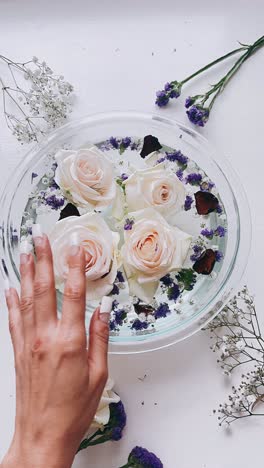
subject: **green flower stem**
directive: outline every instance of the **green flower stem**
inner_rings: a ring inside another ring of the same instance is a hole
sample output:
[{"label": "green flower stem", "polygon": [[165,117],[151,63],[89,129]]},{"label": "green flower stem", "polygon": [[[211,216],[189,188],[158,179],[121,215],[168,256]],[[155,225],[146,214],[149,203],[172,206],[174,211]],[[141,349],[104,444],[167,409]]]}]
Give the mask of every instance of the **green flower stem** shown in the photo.
[{"label": "green flower stem", "polygon": [[88,447],[91,443],[95,437],[100,436],[101,433],[102,435],[102,431],[100,430],[98,430],[88,438],[84,439],[81,443],[76,453],[77,453],[82,450]]},{"label": "green flower stem", "polygon": [[121,466],[120,468],[128,468],[133,466],[129,463],[126,464]]},{"label": "green flower stem", "polygon": [[201,102],[205,103],[210,95],[214,93],[216,93],[211,102],[209,106],[209,110],[211,110],[215,100],[221,93],[225,88],[228,83],[235,74],[246,60],[252,55],[260,48],[264,46],[264,36],[262,36],[262,37],[251,46],[250,46],[245,54],[241,57],[238,60],[225,76],[207,93],[206,92],[205,99]]},{"label": "green flower stem", "polygon": [[230,52],[227,54],[211,62],[197,71],[191,75],[187,77],[187,78],[180,82],[182,85],[189,81],[201,73],[207,70],[213,66],[230,57],[233,55],[243,51],[244,50],[248,50],[248,46],[244,46]]}]

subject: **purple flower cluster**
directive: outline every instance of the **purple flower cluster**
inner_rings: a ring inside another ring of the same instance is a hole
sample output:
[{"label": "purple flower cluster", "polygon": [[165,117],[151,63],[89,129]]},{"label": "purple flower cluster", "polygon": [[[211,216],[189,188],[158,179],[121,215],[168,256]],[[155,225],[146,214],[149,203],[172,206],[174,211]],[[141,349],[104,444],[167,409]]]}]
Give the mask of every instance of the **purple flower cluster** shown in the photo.
[{"label": "purple flower cluster", "polygon": [[174,283],[168,288],[167,293],[168,299],[171,300],[176,301],[180,295],[180,291],[179,286],[175,283]]},{"label": "purple flower cluster", "polygon": [[112,403],[109,405],[110,413],[110,418],[108,424],[111,428],[111,431],[110,436],[111,440],[120,440],[122,436],[122,432],[124,428],[126,425],[126,421],[127,419],[125,409],[123,404],[121,400],[117,403]]},{"label": "purple flower cluster", "polygon": [[188,108],[192,106],[196,100],[196,98],[194,97],[189,97],[191,96],[187,97],[185,103],[185,107]]},{"label": "purple flower cluster", "polygon": [[129,176],[127,174],[123,173],[122,173],[120,177],[122,181],[123,181],[127,180]]},{"label": "purple flower cluster", "polygon": [[167,83],[164,85],[164,89],[156,92],[156,102],[154,103],[160,107],[165,107],[168,103],[170,99],[177,98],[180,96],[181,92],[181,87],[182,87],[181,83],[180,83],[176,81],[172,81],[174,82]]},{"label": "purple flower cluster", "polygon": [[138,331],[143,330],[148,328],[149,323],[146,321],[142,321],[138,319],[135,319],[132,324],[131,329]]},{"label": "purple flower cluster", "polygon": [[191,196],[187,195],[184,203],[184,210],[187,211],[191,209],[191,206],[194,200],[193,199]]},{"label": "purple flower cluster", "polygon": [[[164,318],[166,318],[168,314],[172,313],[171,312],[167,303],[161,303],[157,308],[155,311],[154,315],[155,319]],[[168,276],[167,274],[166,276]]]},{"label": "purple flower cluster", "polygon": [[215,230],[211,229],[210,230],[206,228],[201,231],[201,235],[208,238],[208,239],[212,239],[215,234],[215,236],[224,237],[226,232],[226,228],[223,228],[225,227],[219,225]]},{"label": "purple flower cluster", "polygon": [[183,170],[182,169],[178,169],[176,172],[176,174],[179,180],[182,181],[183,179]]},{"label": "purple flower cluster", "polygon": [[173,282],[172,278],[171,278],[170,274],[166,274],[164,277],[160,278],[160,281],[166,286],[168,286],[172,284]]},{"label": "purple flower cluster", "polygon": [[181,165],[185,167],[188,162],[188,160],[189,160],[187,156],[183,155],[181,151],[180,150],[170,153],[166,152],[166,156],[167,160],[171,161],[172,162],[177,162]]},{"label": "purple flower cluster", "polygon": [[218,250],[214,253],[216,254],[215,259],[217,262],[220,262],[222,259],[224,255],[223,254],[221,251]]},{"label": "purple flower cluster", "polygon": [[199,245],[195,245],[191,248],[193,249],[193,253],[190,257],[190,260],[194,262],[198,260],[200,257],[203,250],[203,247]]},{"label": "purple flower cluster", "polygon": [[114,300],[112,306],[112,317],[109,323],[109,327],[110,331],[115,331],[119,329],[119,327],[123,325],[124,321],[127,317],[127,312],[122,308],[118,308],[118,301]]},{"label": "purple flower cluster", "polygon": [[62,194],[59,190],[57,185],[56,183],[56,187],[54,186],[53,185],[46,190],[42,190],[39,194],[41,203],[49,207],[54,210],[58,210],[62,208],[65,204],[65,199]]},{"label": "purple flower cluster", "polygon": [[209,109],[205,108],[201,105],[194,105],[186,112],[189,119],[192,123],[201,127],[204,127],[205,123],[208,121],[209,115]]},{"label": "purple flower cluster", "polygon": [[133,142],[131,137],[117,138],[112,136],[102,144],[100,145],[100,149],[103,151],[108,151],[113,148],[119,150],[121,154],[128,148],[130,147],[131,150],[138,150],[140,146],[140,142],[134,141]]},{"label": "purple flower cluster", "polygon": [[[111,295],[117,295],[119,294],[119,290],[122,285],[125,281],[123,274],[121,271],[118,271],[114,282],[112,292],[111,290]],[[114,302],[113,304],[115,305]]]},{"label": "purple flower cluster", "polygon": [[199,185],[201,183],[202,179],[202,175],[198,173],[192,173],[188,174],[185,180],[187,185],[188,182],[191,185]]},{"label": "purple flower cluster", "polygon": [[136,445],[130,453],[128,459],[128,464],[124,466],[128,467],[149,468],[163,468],[163,464],[159,458],[153,453],[142,447]]},{"label": "purple flower cluster", "polygon": [[134,220],[132,219],[127,218],[125,221],[124,228],[124,230],[132,230],[133,224],[134,224]]},{"label": "purple flower cluster", "polygon": [[221,206],[219,204],[216,209],[216,210],[218,214],[222,214],[223,210]]}]

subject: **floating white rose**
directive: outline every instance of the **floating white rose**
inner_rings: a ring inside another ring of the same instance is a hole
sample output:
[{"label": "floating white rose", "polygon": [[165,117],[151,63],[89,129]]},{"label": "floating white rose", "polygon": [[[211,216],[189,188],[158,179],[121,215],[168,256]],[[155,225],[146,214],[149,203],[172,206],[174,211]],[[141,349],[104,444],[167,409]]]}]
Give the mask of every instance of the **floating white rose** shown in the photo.
[{"label": "floating white rose", "polygon": [[114,169],[113,165],[98,148],[92,146],[88,149],[80,149],[76,151],[70,150],[61,150],[56,154],[55,158],[58,164],[55,176],[55,181],[65,193],[69,195],[73,202],[77,205],[84,208],[88,206],[99,209],[107,206],[113,202],[116,192],[116,184],[114,178]]},{"label": "floating white rose", "polygon": [[87,296],[88,300],[100,299],[111,292],[116,275],[118,266],[118,250],[119,234],[111,231],[102,217],[96,213],[89,213],[79,217],[75,216],[66,218],[57,222],[49,236],[53,253],[55,277],[57,286],[62,287],[68,271],[69,239],[72,233],[77,233],[80,242],[85,249]]},{"label": "floating white rose", "polygon": [[126,198],[129,211],[135,211],[147,207],[153,207],[162,214],[167,217],[173,215],[182,209],[186,195],[185,187],[175,174],[165,169],[162,163],[151,168],[135,171],[124,183],[126,190]]},{"label": "floating white rose", "polygon": [[162,216],[157,211],[152,208],[149,208],[132,213],[129,213],[128,218],[132,218],[133,222],[124,233],[125,242],[121,249],[121,253],[125,271],[129,282],[130,294],[135,295],[145,302],[150,302],[155,294],[160,278],[171,271],[179,270],[182,267],[187,255],[191,240],[191,236],[176,227],[170,226]]},{"label": "floating white rose", "polygon": [[112,403],[117,403],[120,401],[120,397],[112,390],[114,385],[114,381],[113,380],[109,378],[107,382],[104,390],[98,407],[90,428],[97,428],[101,427],[109,422],[110,416],[110,412],[109,405]]}]

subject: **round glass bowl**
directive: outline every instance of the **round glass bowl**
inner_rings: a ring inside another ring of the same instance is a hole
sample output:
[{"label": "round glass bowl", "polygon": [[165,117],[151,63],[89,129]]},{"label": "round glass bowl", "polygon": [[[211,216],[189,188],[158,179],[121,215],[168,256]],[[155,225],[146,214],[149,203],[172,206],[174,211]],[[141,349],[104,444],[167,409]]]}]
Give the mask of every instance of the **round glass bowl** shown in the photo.
[{"label": "round glass bowl", "polygon": [[[210,238],[208,247],[222,252],[223,256],[210,275],[200,275],[193,288],[185,291],[175,303],[170,304],[170,314],[161,314],[155,322],[147,326],[131,327],[129,323],[129,313],[125,324],[110,331],[110,352],[122,354],[131,353],[140,353],[165,347],[184,339],[199,330],[220,311],[238,284],[246,265],[249,253],[251,238],[250,212],[244,191],[234,171],[223,157],[218,156],[205,138],[187,127],[173,120],[154,115],[142,114],[134,112],[115,112],[109,113],[93,115],[68,124],[53,132],[27,154],[10,179],[2,195],[1,201],[2,249],[2,269],[9,277],[12,285],[19,287],[19,240],[27,229],[30,235],[31,221],[40,222],[46,232],[59,216],[59,211],[33,213],[32,199],[34,192],[45,191],[45,185],[49,183],[54,174],[54,155],[60,148],[77,150],[91,144],[96,145],[108,154],[115,161],[115,151],[118,158],[115,164],[121,164],[128,159],[132,165],[135,160],[140,161],[140,148],[146,135],[153,135],[158,139],[163,148],[161,152],[179,151],[188,157],[189,165],[186,174],[177,173],[179,177],[185,177],[200,170],[206,176],[206,181],[213,181],[222,210],[220,217],[214,212],[202,217],[197,214],[194,202],[190,213],[179,215],[177,225],[181,229],[200,238],[201,227],[215,230],[222,219],[227,235]],[[88,328],[92,309],[97,304],[88,304],[86,318]],[[188,186],[192,193],[202,188],[193,180]],[[166,303],[163,289],[156,293],[160,298],[159,305]],[[58,292],[58,309],[61,305],[62,294]],[[116,137],[119,142],[119,147],[115,148]],[[120,141],[124,142],[120,152]],[[122,153],[123,162],[119,159]],[[114,135],[114,140],[108,140]],[[178,171],[184,166],[180,165]]]}]

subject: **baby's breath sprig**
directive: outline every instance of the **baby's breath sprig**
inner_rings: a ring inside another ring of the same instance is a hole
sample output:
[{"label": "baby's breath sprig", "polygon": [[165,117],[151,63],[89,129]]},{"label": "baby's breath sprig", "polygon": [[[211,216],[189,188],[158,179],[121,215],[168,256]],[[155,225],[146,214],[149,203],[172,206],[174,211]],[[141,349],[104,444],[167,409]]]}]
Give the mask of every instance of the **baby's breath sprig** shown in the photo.
[{"label": "baby's breath sprig", "polygon": [[37,56],[26,62],[15,62],[8,58],[0,54],[0,61],[8,67],[10,80],[7,82],[0,75],[0,85],[2,90],[4,115],[8,127],[21,143],[36,141],[49,130],[58,126],[64,122],[72,108],[71,96],[73,91],[73,86],[69,83],[65,81],[63,76],[54,74],[51,68],[47,65],[45,61],[40,62]]},{"label": "baby's breath sprig", "polygon": [[220,357],[217,362],[218,362],[225,375],[229,375],[237,368],[243,366],[247,366],[248,372],[243,374],[241,382],[238,387],[232,387],[232,393],[228,398],[228,402],[220,405],[218,411],[218,415],[219,425],[225,424],[229,425],[233,422],[239,419],[251,416],[264,416],[264,413],[256,411],[259,404],[264,402],[264,343],[254,302],[254,298],[250,295],[245,285],[242,290],[235,296],[215,319],[213,319],[205,329],[209,331],[213,342],[211,349],[215,352],[220,352]]}]

